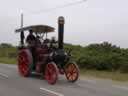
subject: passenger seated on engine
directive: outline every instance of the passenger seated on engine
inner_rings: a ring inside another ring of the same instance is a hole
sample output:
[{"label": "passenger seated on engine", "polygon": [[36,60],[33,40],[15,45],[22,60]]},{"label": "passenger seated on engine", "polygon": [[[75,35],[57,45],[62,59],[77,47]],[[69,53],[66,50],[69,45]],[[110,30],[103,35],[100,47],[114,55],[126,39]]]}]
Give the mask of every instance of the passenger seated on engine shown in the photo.
[{"label": "passenger seated on engine", "polygon": [[50,46],[52,49],[56,49],[57,47],[57,42],[55,37],[52,37],[51,39]]},{"label": "passenger seated on engine", "polygon": [[45,39],[43,43],[43,45],[45,48],[49,48],[50,42],[50,40],[49,39]]},{"label": "passenger seated on engine", "polygon": [[39,45],[41,44],[40,37],[41,36],[36,35],[36,44]]}]

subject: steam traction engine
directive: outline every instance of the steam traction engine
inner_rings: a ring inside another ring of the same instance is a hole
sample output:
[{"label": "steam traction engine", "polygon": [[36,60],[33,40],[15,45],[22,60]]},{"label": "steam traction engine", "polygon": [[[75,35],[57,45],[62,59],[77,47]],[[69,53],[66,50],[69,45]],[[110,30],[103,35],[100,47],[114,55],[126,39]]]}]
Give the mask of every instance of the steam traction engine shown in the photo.
[{"label": "steam traction engine", "polygon": [[[79,75],[79,71],[78,66],[74,61],[71,61],[71,54],[70,52],[66,52],[63,47],[64,25],[64,19],[61,15],[58,20],[58,42],[57,42],[53,39],[54,40],[49,40],[47,37],[47,33],[53,32],[54,30],[54,28],[50,26],[44,25],[37,25],[25,27],[21,28],[16,30],[16,32],[20,32],[21,41],[21,45],[18,48],[18,70],[20,75],[24,77],[26,77],[30,76],[33,72],[43,75],[46,81],[51,84],[55,84],[58,78],[58,74],[65,75],[67,79],[69,82],[73,82],[77,81]],[[32,30],[36,36],[37,40],[30,46],[25,46],[24,41],[24,32],[29,30]]]}]

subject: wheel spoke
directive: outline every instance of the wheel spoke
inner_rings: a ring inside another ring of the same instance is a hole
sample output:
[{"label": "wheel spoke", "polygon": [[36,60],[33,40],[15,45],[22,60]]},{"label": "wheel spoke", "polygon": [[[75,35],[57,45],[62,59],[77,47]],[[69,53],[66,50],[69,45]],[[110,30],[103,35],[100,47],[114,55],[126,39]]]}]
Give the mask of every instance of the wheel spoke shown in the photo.
[{"label": "wheel spoke", "polygon": [[71,77],[71,73],[68,73],[67,76],[69,79]]}]

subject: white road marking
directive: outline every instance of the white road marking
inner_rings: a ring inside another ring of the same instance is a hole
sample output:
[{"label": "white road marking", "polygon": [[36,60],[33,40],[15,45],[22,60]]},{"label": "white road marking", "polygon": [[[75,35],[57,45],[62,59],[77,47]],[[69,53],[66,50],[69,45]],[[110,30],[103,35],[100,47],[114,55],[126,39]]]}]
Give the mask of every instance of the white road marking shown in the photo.
[{"label": "white road marking", "polygon": [[40,90],[42,90],[53,94],[59,96],[64,96],[64,95],[54,91],[49,90],[45,88],[40,87]]},{"label": "white road marking", "polygon": [[113,87],[121,89],[126,90],[128,91],[128,87],[116,85],[113,85]]},{"label": "white road marking", "polygon": [[1,73],[0,72],[0,76],[7,78],[8,78],[8,75]]}]

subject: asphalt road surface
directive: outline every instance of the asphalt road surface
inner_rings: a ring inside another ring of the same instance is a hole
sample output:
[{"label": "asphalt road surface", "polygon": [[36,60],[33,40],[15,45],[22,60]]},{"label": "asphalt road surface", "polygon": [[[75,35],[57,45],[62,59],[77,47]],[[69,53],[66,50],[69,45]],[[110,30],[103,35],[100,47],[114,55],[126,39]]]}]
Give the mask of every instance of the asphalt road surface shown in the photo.
[{"label": "asphalt road surface", "polygon": [[61,76],[59,78],[58,82],[54,85],[50,85],[46,82],[48,81],[43,80],[38,77],[34,77],[24,78],[20,76],[19,75],[17,71],[17,66],[15,65],[0,64],[0,96],[128,96],[128,83],[124,82],[122,83],[116,82],[109,80],[102,79],[88,78],[87,77],[81,78],[75,83],[71,83],[67,82],[66,78]]}]

